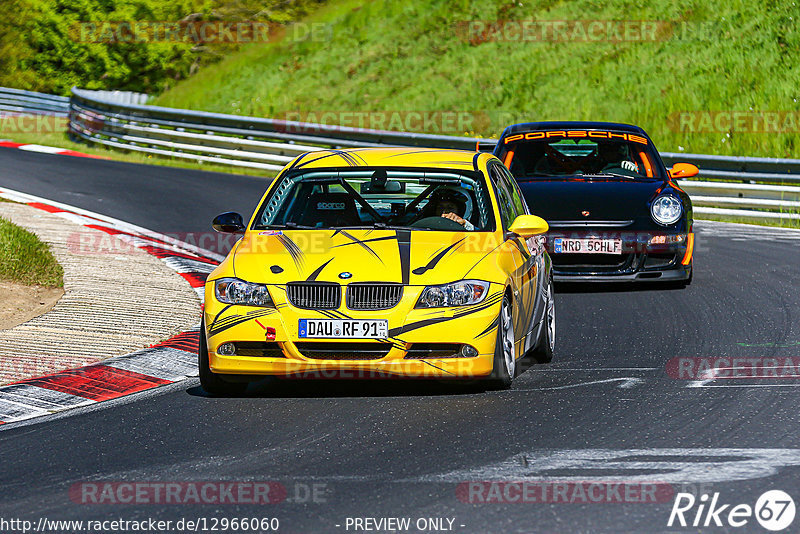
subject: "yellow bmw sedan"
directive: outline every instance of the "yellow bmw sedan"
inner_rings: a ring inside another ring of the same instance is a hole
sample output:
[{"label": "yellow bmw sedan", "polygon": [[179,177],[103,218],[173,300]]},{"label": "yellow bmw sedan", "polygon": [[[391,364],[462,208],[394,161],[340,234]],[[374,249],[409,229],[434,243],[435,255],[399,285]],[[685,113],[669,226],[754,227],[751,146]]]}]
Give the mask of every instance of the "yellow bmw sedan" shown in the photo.
[{"label": "yellow bmw sedan", "polygon": [[214,230],[242,234],[225,260],[207,278],[199,352],[199,371],[202,388],[214,395],[240,394],[250,381],[267,376],[337,378],[393,378],[482,379],[488,388],[509,388],[523,356],[544,363],[552,359],[555,342],[555,310],[550,259],[539,236],[548,230],[547,222],[530,213],[511,173],[492,154],[450,150],[407,148],[368,148],[310,152],[291,161],[270,185],[247,224],[238,213],[224,213],[213,220]]}]

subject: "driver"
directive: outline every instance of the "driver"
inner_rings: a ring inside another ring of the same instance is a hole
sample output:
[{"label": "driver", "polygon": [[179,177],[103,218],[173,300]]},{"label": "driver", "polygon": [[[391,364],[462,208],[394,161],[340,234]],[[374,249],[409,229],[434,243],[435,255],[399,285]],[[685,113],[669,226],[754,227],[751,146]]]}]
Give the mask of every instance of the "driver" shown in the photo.
[{"label": "driver", "polygon": [[600,165],[599,170],[600,172],[616,168],[622,168],[622,169],[638,173],[638,168],[635,162],[627,160],[624,152],[626,147],[621,143],[612,142],[608,143],[599,142],[597,148],[597,157]]},{"label": "driver", "polygon": [[474,225],[470,221],[466,219],[471,211],[471,200],[468,194],[459,187],[449,186],[445,186],[439,188],[432,193],[429,203],[433,207],[432,216],[440,215],[441,217],[449,219],[463,226],[466,230],[471,231],[475,229]]}]

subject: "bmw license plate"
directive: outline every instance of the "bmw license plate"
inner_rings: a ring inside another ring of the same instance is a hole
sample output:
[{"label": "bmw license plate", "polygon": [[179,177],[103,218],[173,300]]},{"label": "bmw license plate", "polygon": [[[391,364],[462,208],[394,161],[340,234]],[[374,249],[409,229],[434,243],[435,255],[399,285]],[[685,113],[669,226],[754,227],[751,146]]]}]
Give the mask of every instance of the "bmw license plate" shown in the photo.
[{"label": "bmw license plate", "polygon": [[622,254],[622,243],[620,239],[581,238],[555,238],[553,241],[553,253],[601,254]]},{"label": "bmw license plate", "polygon": [[299,319],[298,337],[303,338],[370,338],[379,339],[388,338],[388,320],[354,320],[322,319]]}]

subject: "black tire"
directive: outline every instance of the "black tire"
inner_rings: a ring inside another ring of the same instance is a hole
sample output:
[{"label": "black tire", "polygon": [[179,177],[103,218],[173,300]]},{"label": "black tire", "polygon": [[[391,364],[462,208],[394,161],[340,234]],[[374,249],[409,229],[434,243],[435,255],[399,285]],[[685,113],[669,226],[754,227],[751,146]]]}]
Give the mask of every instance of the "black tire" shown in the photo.
[{"label": "black tire", "polygon": [[[511,313],[511,303],[509,297],[505,295],[498,318],[497,337],[494,356],[493,369],[486,382],[487,389],[500,390],[508,389],[511,385],[517,369],[516,361],[514,357],[513,328],[513,323]],[[508,357],[508,340],[510,336],[511,342],[511,346],[510,361]]]},{"label": "black tire", "polygon": [[247,387],[247,383],[226,382],[222,377],[210,371],[205,325],[202,321],[199,336],[198,361],[200,383],[203,389],[208,393],[214,396],[237,396],[243,394]]},{"label": "black tire", "polygon": [[546,291],[545,313],[543,319],[543,324],[540,331],[536,346],[531,353],[532,356],[537,363],[549,363],[552,361],[555,347],[555,309],[554,286],[552,278],[548,283]]}]

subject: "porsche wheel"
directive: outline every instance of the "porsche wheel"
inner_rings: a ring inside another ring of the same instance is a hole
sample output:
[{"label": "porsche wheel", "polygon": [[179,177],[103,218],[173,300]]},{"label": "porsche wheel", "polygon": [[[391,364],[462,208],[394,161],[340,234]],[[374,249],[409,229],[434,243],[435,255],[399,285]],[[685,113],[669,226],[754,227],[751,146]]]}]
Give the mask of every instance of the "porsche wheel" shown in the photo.
[{"label": "porsche wheel", "polygon": [[247,387],[247,383],[237,383],[227,382],[218,375],[214,374],[210,369],[204,321],[201,324],[199,336],[198,361],[200,383],[203,389],[208,393],[215,396],[234,396],[242,394]]},{"label": "porsche wheel", "polygon": [[556,312],[555,308],[554,287],[552,279],[548,283],[545,297],[546,301],[545,306],[544,323],[541,329],[537,345],[532,354],[535,360],[539,363],[548,363],[552,361],[555,345]]},{"label": "porsche wheel", "polygon": [[511,384],[516,373],[516,361],[514,351],[514,331],[513,327],[511,303],[508,297],[504,297],[501,309],[498,319],[497,338],[495,349],[493,371],[488,380],[488,384],[491,389],[507,389]]}]

